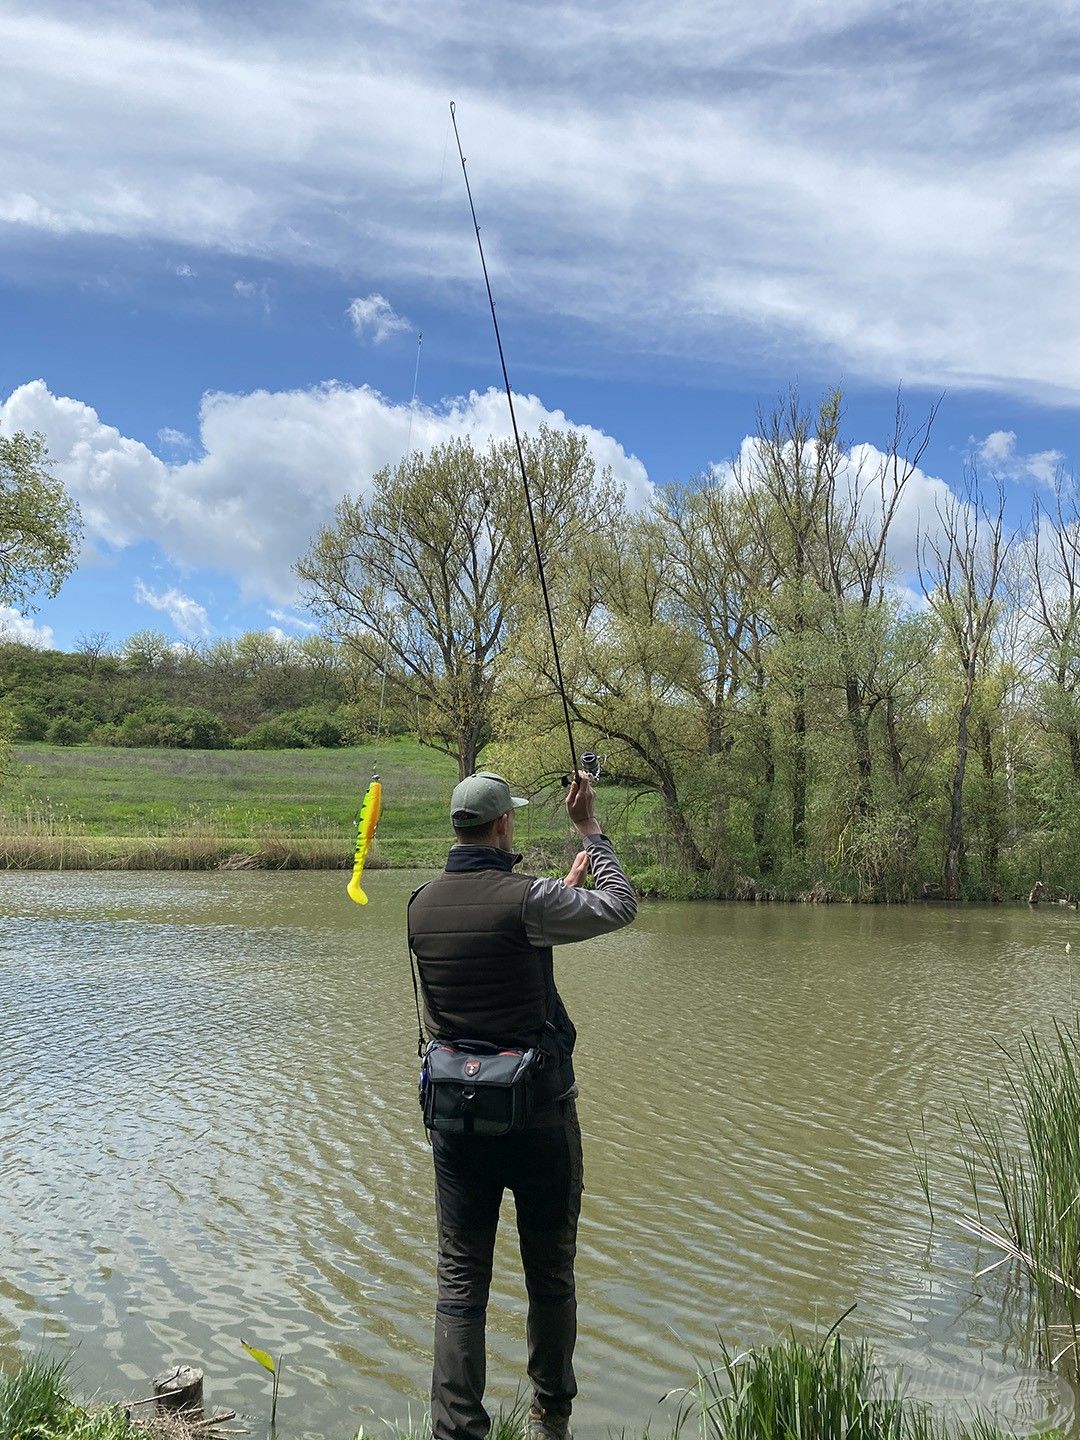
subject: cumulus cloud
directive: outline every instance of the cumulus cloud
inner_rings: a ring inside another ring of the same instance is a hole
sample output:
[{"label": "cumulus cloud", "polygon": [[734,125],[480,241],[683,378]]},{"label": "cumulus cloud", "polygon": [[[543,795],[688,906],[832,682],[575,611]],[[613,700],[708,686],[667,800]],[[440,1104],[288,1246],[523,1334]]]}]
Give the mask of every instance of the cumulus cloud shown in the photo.
[{"label": "cumulus cloud", "polygon": [[0,641],[12,641],[41,649],[54,648],[54,633],[52,627],[45,625],[39,625],[11,606],[0,605]]},{"label": "cumulus cloud", "polygon": [[1052,486],[1065,460],[1063,452],[1053,449],[1025,454],[1018,452],[1016,432],[999,430],[990,433],[981,441],[972,440],[972,452],[981,470],[999,478],[1016,482],[1034,481],[1045,486]]},{"label": "cumulus cloud", "polygon": [[814,356],[849,375],[1007,387],[1075,401],[1080,394],[1080,356],[1068,318],[1079,310],[1080,135],[1072,121],[1080,11],[1066,0],[1024,6],[944,0],[929,38],[920,6],[884,11],[878,0],[676,0],[659,9],[645,0],[599,0],[587,5],[514,4],[512,26],[497,7],[320,1],[248,15],[236,7],[147,3],[96,8],[13,0],[0,12],[1,223],[18,232],[164,242],[304,266],[363,267],[380,289],[419,278],[474,298],[476,255],[459,207],[442,206],[447,94],[455,93],[499,296],[535,312],[550,308],[663,353],[736,356],[742,365]]},{"label": "cumulus cloud", "polygon": [[350,303],[347,313],[356,335],[363,340],[370,339],[373,344],[380,344],[395,334],[411,329],[409,321],[395,312],[385,297],[376,292],[364,297],[356,297]]},{"label": "cumulus cloud", "polygon": [[174,587],[159,592],[147,587],[141,579],[136,579],[133,596],[138,603],[146,605],[168,616],[177,630],[188,640],[207,636],[213,632],[205,607]]},{"label": "cumulus cloud", "polygon": [[[80,503],[88,540],[120,548],[147,539],[181,568],[210,567],[234,577],[247,597],[261,596],[284,608],[295,600],[296,588],[291,569],[318,528],[329,522],[343,494],[363,492],[378,469],[401,460],[409,448],[424,450],[455,436],[467,436],[478,444],[511,434],[505,396],[494,390],[474,392],[437,407],[395,405],[371,388],[329,384],[298,391],[205,395],[200,408],[200,456],[170,462],[101,419],[94,408],[74,398],[53,395],[39,379],[19,387],[0,406],[0,434],[19,430],[44,433],[59,476]],[[633,506],[642,506],[652,491],[644,465],[612,437],[591,426],[577,425],[560,410],[548,410],[535,395],[515,396],[520,428],[530,431],[542,423],[584,434],[599,465],[609,466]]]}]

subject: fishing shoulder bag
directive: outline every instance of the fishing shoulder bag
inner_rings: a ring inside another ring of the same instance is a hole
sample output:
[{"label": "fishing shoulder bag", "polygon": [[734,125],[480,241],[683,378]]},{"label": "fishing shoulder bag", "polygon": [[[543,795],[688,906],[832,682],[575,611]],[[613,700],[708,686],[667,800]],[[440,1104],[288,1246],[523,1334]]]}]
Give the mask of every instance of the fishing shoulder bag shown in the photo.
[{"label": "fishing shoulder bag", "polygon": [[546,1057],[540,1048],[501,1048],[486,1042],[463,1040],[450,1041],[434,1039],[425,1046],[420,1072],[419,1095],[425,1127],[442,1133],[499,1136],[524,1127],[534,1111],[537,1077]]},{"label": "fishing shoulder bag", "polygon": [[[547,1005],[541,1040],[531,1047],[510,1046],[469,1039],[425,1039],[419,1001],[419,984],[416,964],[410,944],[409,952],[419,1032],[418,1052],[420,1057],[419,1101],[426,1129],[442,1133],[499,1136],[525,1128],[536,1107],[541,1074],[547,1061],[554,1058],[554,1017],[557,999],[552,976],[547,979]],[[427,1004],[432,1011],[430,994],[426,994]]]}]

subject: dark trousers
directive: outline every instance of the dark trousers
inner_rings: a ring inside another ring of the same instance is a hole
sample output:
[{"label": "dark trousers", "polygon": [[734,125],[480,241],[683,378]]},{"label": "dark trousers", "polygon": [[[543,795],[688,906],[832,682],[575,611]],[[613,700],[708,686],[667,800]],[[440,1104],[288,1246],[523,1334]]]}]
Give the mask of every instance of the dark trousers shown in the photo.
[{"label": "dark trousers", "polygon": [[432,1433],[436,1440],[485,1440],[491,1421],[483,1403],[486,1380],[485,1321],[500,1206],[505,1189],[513,1194],[528,1299],[527,1346],[534,1410],[557,1420],[568,1417],[577,1391],[572,1362],[576,1331],[574,1264],[582,1188],[581,1135],[574,1101],[564,1101],[545,1121],[499,1138],[432,1133],[439,1249],[432,1394]]}]

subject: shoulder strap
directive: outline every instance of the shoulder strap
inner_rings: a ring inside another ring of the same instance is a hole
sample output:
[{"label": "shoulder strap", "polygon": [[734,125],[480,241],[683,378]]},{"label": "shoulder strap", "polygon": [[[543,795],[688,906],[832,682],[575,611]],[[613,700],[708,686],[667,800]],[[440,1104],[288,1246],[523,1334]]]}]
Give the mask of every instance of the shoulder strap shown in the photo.
[{"label": "shoulder strap", "polygon": [[[408,924],[408,912],[414,899],[425,886],[421,885],[410,896],[407,907],[407,942],[418,1029],[418,1042],[417,1055],[422,1058],[425,1052],[426,1044],[419,1000],[419,986],[417,969],[411,943],[411,930]],[[430,995],[427,999],[430,1006]]]}]

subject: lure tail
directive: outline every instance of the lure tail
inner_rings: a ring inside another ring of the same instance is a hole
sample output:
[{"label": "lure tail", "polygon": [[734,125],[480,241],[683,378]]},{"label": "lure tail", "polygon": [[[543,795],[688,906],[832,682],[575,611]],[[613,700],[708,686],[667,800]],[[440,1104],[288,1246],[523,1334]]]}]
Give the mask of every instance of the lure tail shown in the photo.
[{"label": "lure tail", "polygon": [[381,783],[374,777],[369,786],[362,804],[357,824],[357,840],[352,875],[347,888],[348,895],[356,903],[363,905],[368,904],[368,899],[362,887],[361,882],[364,867],[381,813]]}]

